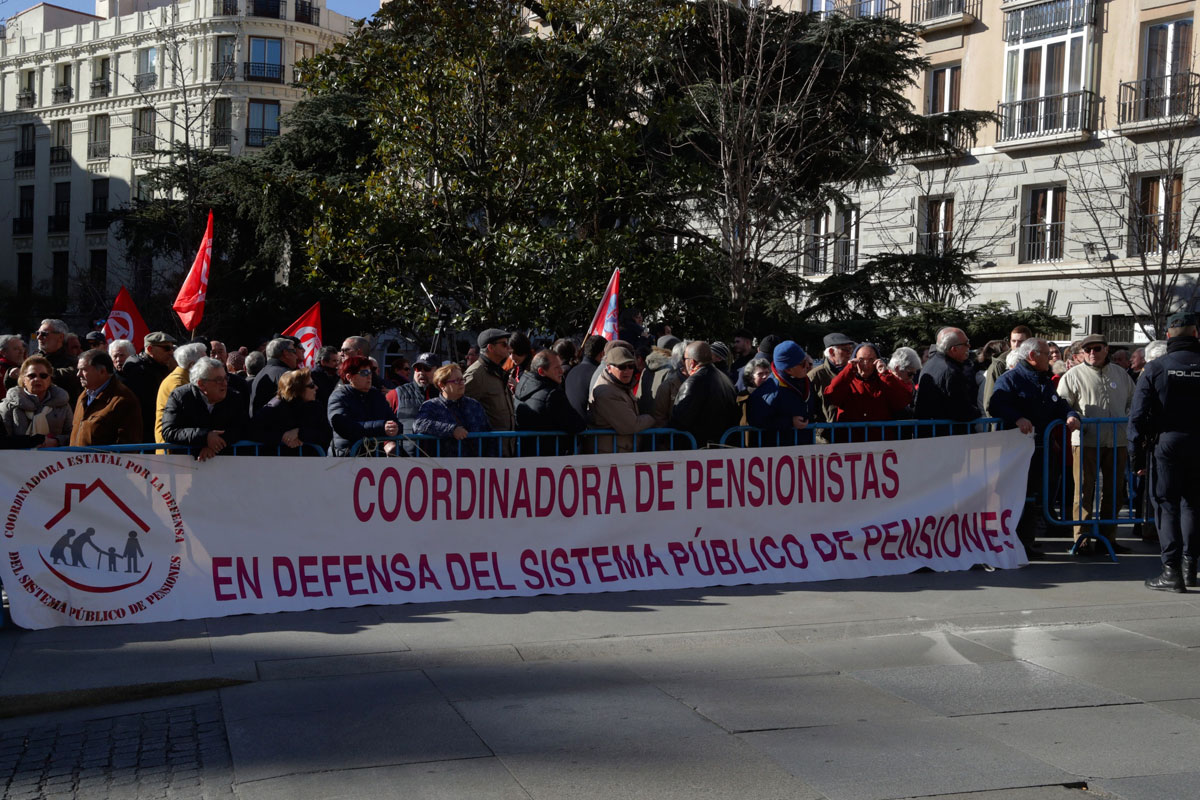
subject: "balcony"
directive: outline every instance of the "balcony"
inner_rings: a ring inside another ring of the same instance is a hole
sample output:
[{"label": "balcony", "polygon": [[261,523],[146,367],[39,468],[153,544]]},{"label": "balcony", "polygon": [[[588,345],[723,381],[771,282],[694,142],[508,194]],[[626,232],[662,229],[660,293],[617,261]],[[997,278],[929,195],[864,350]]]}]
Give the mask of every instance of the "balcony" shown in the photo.
[{"label": "balcony", "polygon": [[24,90],[17,93],[17,109],[30,109],[34,108],[36,101],[36,93],[31,90]]},{"label": "balcony", "polygon": [[935,129],[929,133],[928,143],[924,148],[909,155],[904,159],[910,163],[933,162],[958,158],[968,153],[974,144],[974,138],[970,130],[946,130],[938,121],[944,114],[931,114],[926,117]]},{"label": "balcony", "polygon": [[109,140],[99,140],[97,141],[89,141],[87,149],[87,156],[89,160],[101,160],[110,158],[110,144]]},{"label": "balcony", "polygon": [[297,0],[295,11],[295,21],[316,26],[320,25],[320,9],[313,3]]},{"label": "balcony", "polygon": [[102,231],[107,229],[111,223],[113,218],[111,212],[107,211],[94,211],[85,214],[84,225],[85,231]]},{"label": "balcony", "polygon": [[215,82],[231,81],[236,78],[236,61],[219,61],[212,64],[211,71],[211,80]]},{"label": "balcony", "polygon": [[214,148],[225,148],[230,147],[232,140],[232,129],[227,127],[213,127],[210,132],[210,146]]},{"label": "balcony", "polygon": [[[1021,6],[1010,11],[1005,9],[1003,33],[1004,41],[1010,43],[1058,35],[1095,23],[1098,5],[1096,0],[1051,0],[1047,2]],[[1016,1],[1005,6],[1017,6]]]},{"label": "balcony", "polygon": [[69,214],[57,214],[48,216],[48,233],[64,233],[69,232],[70,226],[70,218]]},{"label": "balcony", "polygon": [[33,217],[14,217],[12,221],[13,227],[13,236],[25,236],[32,235],[33,231]]},{"label": "balcony", "polygon": [[134,80],[134,86],[136,91],[145,91],[156,88],[158,81],[158,76],[156,72],[136,73]]},{"label": "balcony", "polygon": [[283,83],[283,68],[282,64],[263,62],[244,62],[244,78],[249,81]]},{"label": "balcony", "polygon": [[833,12],[849,19],[869,18],[873,17],[893,19],[900,19],[900,5],[899,0],[836,0]]},{"label": "balcony", "polygon": [[1121,83],[1119,88],[1118,123],[1122,133],[1135,133],[1196,124],[1200,111],[1200,75],[1188,72]]},{"label": "balcony", "polygon": [[57,164],[70,163],[72,159],[69,146],[52,146],[50,149],[50,164]]},{"label": "balcony", "polygon": [[93,99],[109,97],[111,90],[111,81],[107,77],[95,80],[90,82],[90,97]]},{"label": "balcony", "polygon": [[1156,255],[1165,252],[1177,252],[1180,248],[1180,228],[1181,214],[1177,212],[1170,214],[1154,214],[1140,215],[1133,220],[1134,234],[1131,244],[1137,249],[1130,255]]},{"label": "balcony", "polygon": [[1087,138],[1094,129],[1097,102],[1094,92],[1085,90],[998,104],[997,149],[1002,150],[1041,146],[1053,143],[1079,141]]},{"label": "balcony", "polygon": [[855,239],[818,234],[808,234],[806,238],[805,248],[799,257],[802,275],[811,275],[841,274],[854,271],[857,265],[857,243]]},{"label": "balcony", "polygon": [[251,16],[278,19],[286,19],[286,11],[287,5],[285,0],[249,0],[247,9],[247,13]]},{"label": "balcony", "polygon": [[1065,224],[1061,222],[1042,222],[1022,225],[1021,263],[1040,263],[1061,261],[1063,257],[1063,249]]},{"label": "balcony", "polygon": [[919,253],[931,256],[941,257],[950,254],[953,250],[952,231],[927,232],[918,235]]},{"label": "balcony", "polygon": [[213,7],[213,16],[237,16],[239,13],[239,6],[237,0],[214,0]]},{"label": "balcony", "polygon": [[22,150],[17,150],[14,155],[14,168],[27,168],[35,166],[36,160],[36,149],[24,149]]},{"label": "balcony", "polygon": [[913,23],[920,26],[923,34],[967,26],[977,21],[981,12],[982,0],[912,0],[911,10]]},{"label": "balcony", "polygon": [[261,128],[246,128],[246,134],[245,145],[251,147],[264,147],[271,140],[279,136],[279,132],[278,128],[269,129]]},{"label": "balcony", "polygon": [[155,147],[155,136],[151,134],[149,135],[135,135],[132,139],[132,153],[135,155],[144,155],[153,154]]},{"label": "balcony", "polygon": [[73,88],[67,84],[62,86],[57,86],[52,89],[52,104],[64,104],[70,102],[73,97]]}]

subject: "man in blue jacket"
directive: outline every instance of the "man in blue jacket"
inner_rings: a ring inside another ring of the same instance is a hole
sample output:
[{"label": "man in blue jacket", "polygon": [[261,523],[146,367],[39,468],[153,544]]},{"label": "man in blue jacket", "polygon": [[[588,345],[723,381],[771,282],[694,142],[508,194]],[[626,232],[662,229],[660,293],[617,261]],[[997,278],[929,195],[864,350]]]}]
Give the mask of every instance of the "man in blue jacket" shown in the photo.
[{"label": "man in blue jacket", "polygon": [[1079,429],[1079,417],[1066,401],[1056,394],[1050,369],[1050,352],[1046,340],[1034,338],[1024,341],[1017,350],[1018,364],[998,378],[989,406],[991,413],[1005,422],[1006,427],[1019,429],[1024,434],[1036,434],[1036,444],[1028,475],[1026,504],[1017,527],[1018,535],[1026,549],[1029,560],[1044,558],[1036,541],[1037,530],[1042,526],[1040,506],[1042,483],[1042,443],[1045,430],[1053,421],[1064,420],[1068,431]]},{"label": "man in blue jacket", "polygon": [[1182,312],[1169,317],[1167,353],[1146,365],[1136,385],[1129,418],[1128,441],[1131,468],[1143,476],[1152,450],[1156,470],[1152,490],[1157,503],[1157,522],[1163,567],[1160,575],[1145,582],[1148,588],[1165,591],[1186,592],[1185,586],[1197,586],[1197,558],[1200,553],[1200,447],[1200,342],[1197,338],[1197,314]]}]

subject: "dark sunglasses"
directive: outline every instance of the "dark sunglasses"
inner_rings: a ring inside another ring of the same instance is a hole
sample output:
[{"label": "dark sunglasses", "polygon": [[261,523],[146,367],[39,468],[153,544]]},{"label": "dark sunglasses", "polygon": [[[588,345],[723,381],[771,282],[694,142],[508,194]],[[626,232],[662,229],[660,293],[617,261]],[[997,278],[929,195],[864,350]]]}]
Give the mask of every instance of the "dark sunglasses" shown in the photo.
[{"label": "dark sunglasses", "polygon": [[30,379],[48,379],[52,376],[47,373],[35,373],[33,374],[27,374],[26,377]]}]

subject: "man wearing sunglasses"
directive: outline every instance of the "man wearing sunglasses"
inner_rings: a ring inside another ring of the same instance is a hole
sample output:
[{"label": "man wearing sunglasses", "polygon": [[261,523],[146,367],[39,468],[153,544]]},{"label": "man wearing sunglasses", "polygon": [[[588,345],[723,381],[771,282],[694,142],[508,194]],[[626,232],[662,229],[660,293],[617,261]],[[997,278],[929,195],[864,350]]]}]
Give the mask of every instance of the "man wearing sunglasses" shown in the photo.
[{"label": "man wearing sunglasses", "polygon": [[[395,412],[397,422],[401,425],[403,434],[414,434],[413,424],[423,403],[440,395],[432,379],[433,373],[442,363],[442,359],[432,352],[427,352],[419,355],[411,366],[412,379],[407,383],[389,391],[386,396],[389,404]],[[416,455],[416,446],[412,441],[406,441],[402,446],[411,455]]]},{"label": "man wearing sunglasses", "polygon": [[635,433],[655,426],[655,417],[649,414],[639,414],[637,402],[631,395],[636,378],[636,360],[632,351],[622,346],[614,346],[605,357],[603,371],[592,388],[589,406],[589,419],[595,428],[611,428],[620,435],[613,437],[597,437],[597,444],[603,452],[633,452]]},{"label": "man wearing sunglasses", "polygon": [[155,442],[155,431],[157,395],[160,384],[177,365],[174,358],[175,338],[163,331],[156,331],[146,335],[143,341],[144,351],[127,360],[121,372],[121,376],[127,386],[138,399],[143,419],[143,442]]},{"label": "man wearing sunglasses", "polygon": [[66,347],[66,338],[69,331],[68,326],[61,319],[43,319],[35,334],[38,355],[45,357],[51,364],[54,370],[54,384],[67,391],[70,403],[74,404],[82,390],[77,374],[75,359],[71,357]]},{"label": "man wearing sunglasses", "polygon": [[[1126,454],[1125,426],[1114,424],[1087,425],[1072,433],[1071,448],[1075,492],[1074,519],[1087,521],[1098,515],[1102,518],[1115,516],[1125,488]],[[1082,418],[1111,418],[1128,416],[1135,385],[1125,369],[1109,361],[1108,342],[1102,334],[1091,334],[1080,342],[1084,361],[1063,374],[1056,391]],[[1117,553],[1130,551],[1116,542],[1116,525],[1100,525],[1100,531],[1109,541]],[[1091,525],[1078,525],[1073,532],[1078,543],[1086,530],[1090,531]],[[1089,540],[1076,549],[1077,554],[1091,554],[1093,546]],[[1096,490],[1098,481],[1100,485],[1099,499]]]}]

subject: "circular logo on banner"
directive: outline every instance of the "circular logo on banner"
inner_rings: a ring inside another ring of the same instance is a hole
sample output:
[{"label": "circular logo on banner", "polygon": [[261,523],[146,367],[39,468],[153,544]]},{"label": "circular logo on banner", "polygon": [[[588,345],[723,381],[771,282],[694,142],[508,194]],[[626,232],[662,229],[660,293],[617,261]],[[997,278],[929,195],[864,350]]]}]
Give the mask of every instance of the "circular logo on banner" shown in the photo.
[{"label": "circular logo on banner", "polygon": [[4,532],[8,565],[19,586],[7,587],[12,595],[24,590],[41,604],[77,622],[106,622],[127,620],[168,597],[178,578],[185,535],[182,517],[168,483],[133,458],[93,453],[67,456],[30,475],[18,489],[5,517]]},{"label": "circular logo on banner", "polygon": [[124,311],[116,310],[112,310],[107,320],[107,325],[114,339],[121,339],[132,340],[134,331],[134,325],[130,314]]},{"label": "circular logo on banner", "polygon": [[316,365],[317,361],[317,352],[321,344],[318,333],[316,328],[312,326],[305,326],[300,328],[296,332],[296,336],[300,339],[304,353],[304,363]]}]

